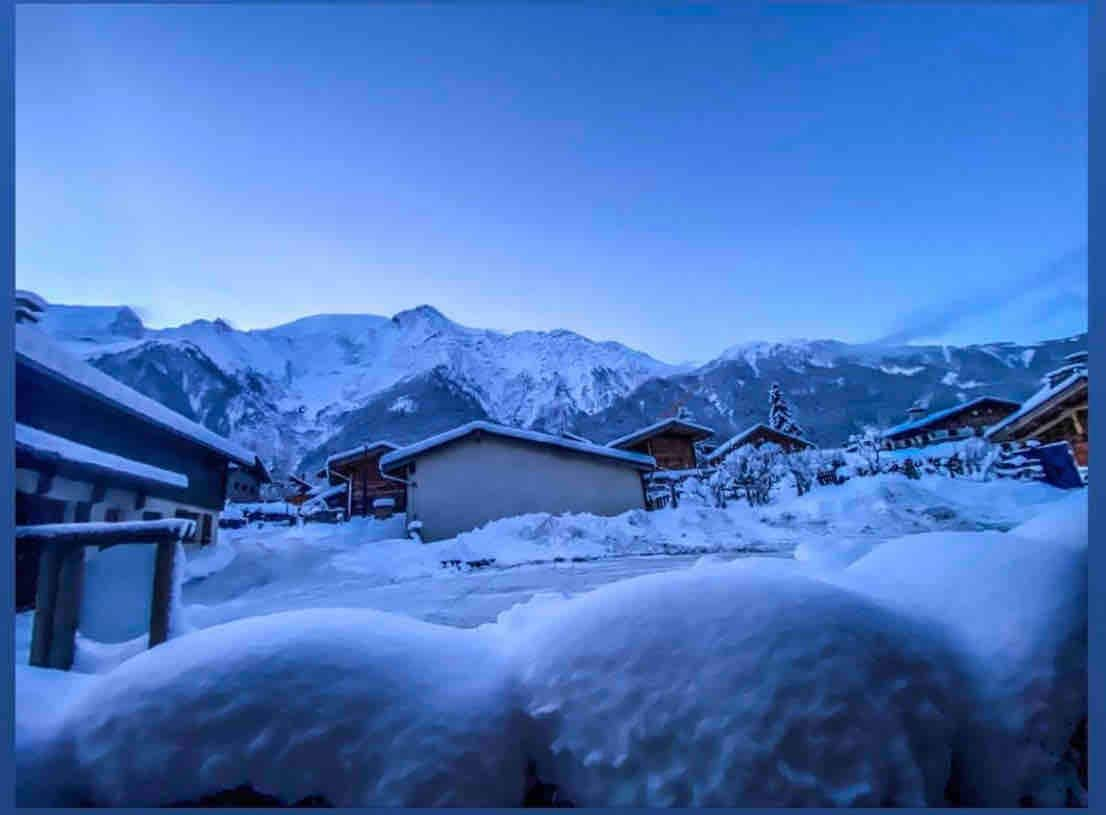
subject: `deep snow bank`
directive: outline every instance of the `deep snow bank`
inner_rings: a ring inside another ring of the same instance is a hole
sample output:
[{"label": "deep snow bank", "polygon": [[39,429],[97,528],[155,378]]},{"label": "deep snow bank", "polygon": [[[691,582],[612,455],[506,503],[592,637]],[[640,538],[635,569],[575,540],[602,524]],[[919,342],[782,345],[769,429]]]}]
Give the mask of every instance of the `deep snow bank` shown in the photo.
[{"label": "deep snow bank", "polygon": [[143,653],[97,679],[67,708],[62,737],[54,744],[55,760],[69,763],[73,793],[102,805],[148,805],[190,799],[245,784],[289,802],[319,793],[338,806],[516,805],[521,800],[524,768],[517,698],[499,652],[476,632],[446,628],[378,612],[359,610],[311,610],[243,620],[201,631]]},{"label": "deep snow bank", "polygon": [[526,691],[527,709],[542,731],[551,777],[579,804],[593,806],[923,805],[941,803],[949,767],[949,746],[957,718],[956,683],[947,655],[914,625],[849,592],[797,574],[791,564],[747,560],[615,583],[570,601],[539,600],[537,614],[526,608],[503,615],[498,625]]},{"label": "deep snow bank", "polygon": [[1044,805],[1063,805],[1074,780],[1063,759],[1068,742],[1087,709],[1087,492],[1083,490],[1070,494],[1035,519],[1009,533],[941,534],[918,535],[886,543],[833,578],[836,582],[865,593],[888,608],[900,610],[943,634],[956,650],[971,679],[972,715],[965,723],[959,746],[966,803],[1012,806],[1027,798]]}]

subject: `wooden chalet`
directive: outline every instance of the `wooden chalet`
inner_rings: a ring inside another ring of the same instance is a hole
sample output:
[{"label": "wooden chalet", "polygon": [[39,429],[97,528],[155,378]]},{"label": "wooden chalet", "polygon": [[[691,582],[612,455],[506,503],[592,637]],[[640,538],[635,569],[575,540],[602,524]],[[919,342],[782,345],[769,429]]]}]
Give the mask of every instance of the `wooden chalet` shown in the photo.
[{"label": "wooden chalet", "polygon": [[[225,504],[230,470],[235,467],[260,483],[271,480],[262,462],[251,452],[132,389],[65,351],[35,324],[44,307],[36,307],[34,297],[17,298],[15,336],[15,504],[17,525],[96,522],[149,521],[176,518],[194,521],[192,542],[204,544],[216,539],[219,515]],[[28,544],[17,551],[17,604],[33,602],[38,556]]]},{"label": "wooden chalet", "polygon": [[1017,402],[989,396],[984,396],[924,416],[917,406],[910,408],[907,421],[883,431],[881,438],[883,450],[891,450],[914,447],[923,447],[941,442],[984,435],[987,428],[995,425],[1018,410],[1019,406]]},{"label": "wooden chalet", "polygon": [[695,445],[715,435],[713,429],[682,419],[673,417],[655,423],[609,442],[606,446],[653,457],[658,470],[687,470],[696,468],[699,464]]},{"label": "wooden chalet", "polygon": [[330,486],[346,485],[347,489],[344,495],[347,517],[374,515],[374,502],[378,499],[393,499],[395,512],[404,512],[406,508],[406,485],[400,481],[391,480],[382,475],[380,468],[380,458],[399,447],[385,440],[366,444],[331,455],[322,469],[318,471],[318,476],[326,478]]},{"label": "wooden chalet", "polygon": [[1077,466],[1087,467],[1089,455],[1088,371],[1085,364],[1087,354],[1083,352],[1069,357],[1070,364],[1048,375],[1045,386],[1002,420],[988,430],[986,436],[989,441],[1001,444],[1019,444],[1028,441],[1036,441],[1045,444],[1067,442],[1071,447]]},{"label": "wooden chalet", "polygon": [[777,430],[763,423],[758,423],[736,435],[707,454],[707,463],[716,467],[728,454],[745,445],[759,446],[765,443],[773,443],[778,445],[787,453],[797,452],[806,449],[813,449],[816,445],[803,438]]}]

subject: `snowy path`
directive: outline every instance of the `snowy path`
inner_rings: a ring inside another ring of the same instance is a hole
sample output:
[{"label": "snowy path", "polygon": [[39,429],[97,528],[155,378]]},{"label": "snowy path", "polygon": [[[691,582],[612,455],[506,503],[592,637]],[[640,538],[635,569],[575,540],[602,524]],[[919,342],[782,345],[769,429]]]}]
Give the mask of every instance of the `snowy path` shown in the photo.
[{"label": "snowy path", "polygon": [[[465,573],[445,572],[441,575],[382,585],[366,585],[365,577],[349,576],[338,578],[325,568],[293,585],[279,582],[256,588],[228,602],[212,603],[219,591],[199,580],[185,585],[184,596],[190,623],[200,629],[243,617],[311,607],[368,608],[402,614],[426,621],[460,627],[472,627],[495,620],[500,613],[539,594],[577,595],[610,583],[646,574],[686,569],[700,559],[698,555],[628,556],[597,561],[526,565],[503,569],[492,568]],[[728,560],[740,556],[731,554],[718,556]]]}]

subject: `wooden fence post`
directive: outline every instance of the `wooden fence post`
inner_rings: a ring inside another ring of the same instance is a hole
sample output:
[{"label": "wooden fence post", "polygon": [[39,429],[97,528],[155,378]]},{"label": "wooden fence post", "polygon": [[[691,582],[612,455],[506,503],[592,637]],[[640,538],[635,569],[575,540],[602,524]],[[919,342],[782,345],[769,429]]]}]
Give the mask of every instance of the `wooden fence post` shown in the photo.
[{"label": "wooden fence post", "polygon": [[60,546],[55,542],[45,541],[41,544],[39,559],[39,567],[29,664],[38,667],[49,667],[50,646],[53,635],[55,606],[57,595]]},{"label": "wooden fence post", "polygon": [[75,638],[79,623],[79,614],[83,582],[85,551],[83,547],[69,547],[61,558],[58,574],[56,602],[54,609],[53,631],[49,649],[49,667],[68,670],[72,667],[75,653]]},{"label": "wooden fence post", "polygon": [[164,541],[157,544],[148,641],[148,648],[152,648],[168,640],[170,619],[170,609],[176,548],[176,541]]}]

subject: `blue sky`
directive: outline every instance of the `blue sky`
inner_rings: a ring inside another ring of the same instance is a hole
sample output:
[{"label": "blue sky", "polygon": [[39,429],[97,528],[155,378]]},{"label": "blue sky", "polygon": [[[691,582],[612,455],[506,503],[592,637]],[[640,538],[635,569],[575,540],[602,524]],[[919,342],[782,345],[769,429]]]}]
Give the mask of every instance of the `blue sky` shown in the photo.
[{"label": "blue sky", "polygon": [[390,313],[427,302],[461,323],[506,330],[568,328],[598,339],[616,339],[671,361],[707,359],[736,342],[804,337],[854,341],[941,334],[944,303],[956,304],[957,340],[1036,339],[1035,328],[997,316],[992,306],[1013,291],[1041,288],[1044,303],[1081,295],[1050,290],[1052,268],[1087,242],[1087,12],[1083,5],[736,5],[720,10],[604,6],[327,5],[315,6],[18,6],[17,11],[17,282],[56,302],[134,305],[155,326],[221,316],[241,328],[264,327],[318,312]]}]

